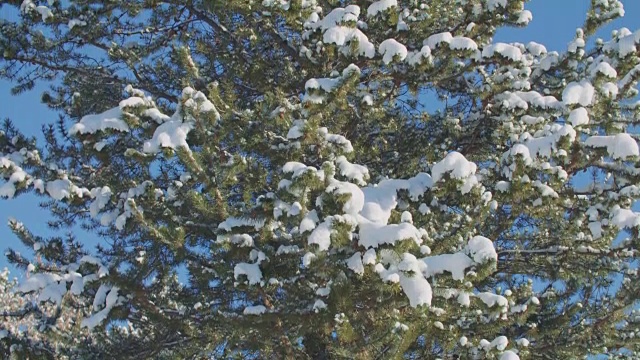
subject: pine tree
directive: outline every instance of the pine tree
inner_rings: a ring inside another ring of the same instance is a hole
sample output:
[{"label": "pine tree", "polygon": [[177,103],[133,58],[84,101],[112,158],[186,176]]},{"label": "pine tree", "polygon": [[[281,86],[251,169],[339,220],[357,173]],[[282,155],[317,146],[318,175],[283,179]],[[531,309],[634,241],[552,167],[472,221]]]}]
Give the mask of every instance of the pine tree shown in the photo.
[{"label": "pine tree", "polygon": [[[85,249],[70,231],[65,237],[35,235],[15,220],[8,224],[19,239],[33,250],[33,258],[8,250],[9,261],[30,274],[15,290],[28,296],[0,321],[0,350],[15,357],[87,359],[126,358],[183,359],[228,358],[392,359],[572,359],[599,355],[611,358],[637,358],[639,350],[636,307],[640,294],[637,259],[640,214],[631,209],[640,194],[640,153],[634,130],[640,116],[637,86],[640,75],[640,31],[618,30],[607,41],[593,38],[601,26],[625,13],[618,0],[593,0],[584,24],[564,53],[548,52],[542,44],[496,43],[491,39],[500,26],[526,26],[532,17],[523,0],[352,1],[288,0],[240,1],[25,1],[2,4],[18,15],[0,21],[0,75],[14,83],[16,94],[33,88],[38,81],[52,81],[41,100],[61,114],[58,121],[43,128],[45,145],[25,137],[7,120],[0,135],[0,196],[13,197],[29,191],[42,197],[56,231],[81,226],[101,239],[97,249]],[[16,315],[31,316],[33,308],[46,312],[46,326],[31,322],[32,331],[15,335]]]}]

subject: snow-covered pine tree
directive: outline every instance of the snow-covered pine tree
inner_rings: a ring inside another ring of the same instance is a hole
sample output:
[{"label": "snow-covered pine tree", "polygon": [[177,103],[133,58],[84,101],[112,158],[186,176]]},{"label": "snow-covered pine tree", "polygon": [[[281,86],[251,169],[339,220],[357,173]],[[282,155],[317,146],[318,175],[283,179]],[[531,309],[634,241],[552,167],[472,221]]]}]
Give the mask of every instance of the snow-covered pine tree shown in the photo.
[{"label": "snow-covered pine tree", "polygon": [[14,357],[71,358],[311,358],[572,359],[592,355],[635,359],[639,350],[636,308],[640,293],[637,271],[640,215],[631,208],[640,194],[639,150],[634,129],[640,116],[636,99],[640,65],[640,33],[621,28],[607,40],[589,41],[603,24],[625,13],[618,0],[593,0],[585,22],[564,53],[548,52],[542,44],[494,43],[492,37],[499,26],[525,26],[533,18],[522,0],[342,1],[45,1],[23,0],[1,6],[16,15],[0,22],[1,76],[14,82],[16,92],[26,91],[42,80],[54,81],[41,100],[61,113],[58,123],[44,128],[46,144],[41,148],[6,122],[0,141],[1,196],[12,197],[31,191],[42,197],[53,217],[52,228],[65,230],[79,224],[100,238],[98,249],[86,249],[71,235],[64,238],[36,236],[15,220],[9,224],[21,241],[34,249],[33,259],[9,250],[10,261],[30,274],[16,291],[33,296],[25,309],[11,308],[12,313],[46,305],[46,321],[23,333],[4,312],[0,342]]},{"label": "snow-covered pine tree", "polygon": [[39,300],[34,293],[25,295],[15,291],[18,282],[16,278],[10,279],[8,270],[4,269],[0,274],[0,331],[0,355],[4,359],[32,359],[57,357],[76,353],[74,347],[70,346],[65,349],[58,348],[56,344],[63,342],[69,344],[80,344],[88,334],[88,329],[80,329],[74,325],[83,318],[83,313],[72,306],[58,307],[49,302]]}]

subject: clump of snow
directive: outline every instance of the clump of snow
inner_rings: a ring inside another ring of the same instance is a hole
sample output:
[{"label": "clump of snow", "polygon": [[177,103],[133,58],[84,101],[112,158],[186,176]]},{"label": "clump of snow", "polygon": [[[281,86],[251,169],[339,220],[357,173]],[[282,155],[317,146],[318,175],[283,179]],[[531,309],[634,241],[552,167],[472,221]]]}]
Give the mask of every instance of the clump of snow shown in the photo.
[{"label": "clump of snow", "polygon": [[352,41],[357,40],[358,44],[358,48],[356,54],[370,58],[375,57],[375,46],[360,29],[341,25],[344,22],[353,21],[357,21],[360,11],[358,6],[351,5],[344,8],[335,8],[326,16],[320,20],[315,12],[304,25],[308,29],[316,30],[319,29],[323,32],[323,43],[328,44],[334,44],[340,47],[341,52],[347,54],[352,51],[348,45]]},{"label": "clump of snow", "polygon": [[[28,181],[28,176],[26,172],[22,170],[23,169],[12,164],[10,165],[14,166],[13,171],[9,178],[5,183],[0,186],[0,197],[4,197],[11,198],[15,195],[16,190],[16,184],[23,182]],[[8,168],[11,166],[7,165],[6,167]],[[5,158],[0,158],[1,161]],[[4,165],[1,162],[0,165]]]},{"label": "clump of snow", "polygon": [[543,109],[563,109],[563,104],[554,97],[549,95],[544,96],[535,91],[527,91],[529,92],[518,91],[514,92],[506,91],[494,97],[497,101],[501,101],[503,106],[509,109],[521,109],[525,110],[529,108],[529,105]]},{"label": "clump of snow", "polygon": [[519,346],[524,347],[528,347],[530,343],[528,339],[524,338],[519,338],[521,339],[516,340],[516,344]]},{"label": "clump of snow", "polygon": [[[538,160],[539,157],[546,158],[550,157],[554,154],[559,154],[564,149],[558,149],[557,144],[561,139],[565,138],[572,142],[576,139],[576,132],[570,124],[562,124],[555,123],[550,126],[545,126],[540,132],[536,132],[536,138],[527,132],[521,135],[519,140],[524,144],[515,144],[509,151],[505,152],[503,158],[512,157],[518,155],[522,156],[526,166],[530,165],[534,160]],[[511,177],[509,168],[505,168],[504,171],[507,176]]]},{"label": "clump of snow", "polygon": [[510,350],[506,351],[501,355],[499,360],[520,360],[519,356],[514,352]]},{"label": "clump of snow", "polygon": [[107,205],[110,200],[112,193],[110,188],[106,186],[102,187],[98,187],[91,189],[90,196],[95,200],[91,203],[90,208],[90,213],[93,218],[97,217],[100,210],[101,210]]},{"label": "clump of snow", "polygon": [[388,65],[396,56],[399,61],[403,61],[407,57],[408,53],[407,48],[396,40],[394,39],[387,39],[380,44],[378,49],[379,53],[383,55],[383,62]]},{"label": "clump of snow", "polygon": [[636,31],[632,33],[629,31],[621,32],[617,38],[605,44],[603,48],[606,51],[615,51],[623,58],[627,56],[636,52],[636,45],[640,43],[640,30],[636,30]]},{"label": "clump of snow", "polygon": [[377,257],[375,249],[371,248],[372,249],[367,250],[362,257],[362,263],[365,265],[375,265],[375,264]]},{"label": "clump of snow", "polygon": [[495,294],[488,292],[482,292],[475,295],[477,297],[484,303],[489,307],[493,307],[497,305],[502,308],[502,311],[506,312],[508,308],[508,300],[504,296]]},{"label": "clump of snow", "polygon": [[425,257],[421,259],[427,266],[425,276],[429,277],[442,274],[446,272],[450,273],[455,281],[464,279],[466,269],[474,265],[486,263],[488,261],[497,261],[497,254],[494,249],[493,244],[489,239],[481,236],[476,236],[471,238],[463,250],[453,254],[443,254]]},{"label": "clump of snow", "polygon": [[452,34],[449,32],[442,32],[444,33],[440,33],[434,34],[428,37],[423,43],[423,45],[429,46],[427,47],[431,49],[436,49],[436,47],[442,43],[447,43],[448,45],[453,38]]},{"label": "clump of snow", "polygon": [[394,283],[399,282],[404,293],[409,298],[410,306],[415,307],[423,305],[430,305],[433,296],[431,286],[422,273],[426,269],[426,265],[408,253],[404,253],[402,261],[392,260],[389,264],[389,269],[385,268],[381,263],[376,264],[375,269],[383,281]]},{"label": "clump of snow", "polygon": [[409,327],[405,324],[399,323],[401,322],[397,322],[394,324],[394,328],[393,331],[395,332],[399,331],[401,332],[405,332],[409,330]]},{"label": "clump of snow", "polygon": [[253,285],[260,284],[262,280],[262,271],[261,271],[258,263],[251,264],[242,262],[244,263],[238,263],[234,268],[234,279],[238,280],[242,275],[246,276],[249,285]]},{"label": "clump of snow", "polygon": [[636,140],[626,133],[620,133],[620,134],[605,136],[592,136],[586,139],[584,143],[586,146],[595,147],[606,147],[609,155],[614,159],[625,159],[632,156],[640,156],[640,151]]},{"label": "clump of snow", "polygon": [[475,236],[471,239],[470,239],[466,247],[466,251],[469,256],[473,258],[476,263],[483,263],[487,261],[497,261],[497,254],[493,246],[492,241],[482,236]]},{"label": "clump of snow", "polygon": [[[49,273],[38,273],[32,275],[24,282],[19,285],[16,289],[17,292],[27,293],[45,288],[51,284],[56,284],[64,279],[60,275]],[[66,291],[66,285],[65,288]]]},{"label": "clump of snow", "polygon": [[20,7],[20,11],[24,14],[34,11],[38,13],[41,17],[43,22],[46,22],[48,18],[53,17],[53,12],[47,6],[34,4],[33,0],[23,0]]},{"label": "clump of snow", "polygon": [[229,241],[234,244],[240,247],[253,247],[254,243],[253,239],[250,235],[246,234],[234,234],[229,237]]},{"label": "clump of snow", "polygon": [[65,198],[70,198],[74,196],[81,197],[85,195],[90,195],[90,192],[86,189],[80,188],[75,185],[69,180],[65,176],[65,178],[52,181],[46,183],[46,191],[53,199],[57,200],[61,200]]},{"label": "clump of snow", "polygon": [[465,336],[461,336],[459,340],[459,344],[464,347],[465,346],[468,344],[468,338]]},{"label": "clump of snow", "polygon": [[340,174],[351,180],[355,181],[360,185],[366,185],[366,181],[369,177],[368,169],[364,166],[357,164],[350,163],[344,156],[339,156],[336,160],[336,164],[340,172]]},{"label": "clump of snow", "polygon": [[487,8],[491,13],[500,7],[503,8],[506,8],[507,4],[507,0],[487,0],[486,5],[487,3]]},{"label": "clump of snow", "polygon": [[426,60],[430,59],[431,55],[431,50],[429,46],[425,45],[420,49],[422,50],[418,51],[412,51],[408,53],[406,59],[405,59],[408,64],[413,66],[421,64],[424,61],[422,60]]},{"label": "clump of snow", "polygon": [[68,21],[68,26],[70,30],[77,26],[85,26],[87,25],[86,21],[85,21],[78,19],[72,19]]},{"label": "clump of snow", "polygon": [[600,86],[600,90],[604,96],[608,97],[613,98],[617,97],[618,93],[619,90],[617,85],[611,82],[606,82]]},{"label": "clump of snow", "polygon": [[617,72],[608,62],[602,61],[604,62],[601,62],[595,67],[594,72],[602,74],[607,77],[615,79],[616,77],[617,79]]},{"label": "clump of snow", "polygon": [[466,269],[474,265],[474,261],[469,256],[462,252],[458,252],[453,254],[443,254],[425,257],[421,260],[427,265],[427,271],[425,275],[429,277],[442,274],[449,272],[454,280],[463,280]]},{"label": "clump of snow", "polygon": [[240,218],[230,217],[218,225],[218,228],[227,231],[232,231],[233,228],[238,227],[253,227],[257,230],[264,226],[265,220],[259,220]]},{"label": "clump of snow", "polygon": [[401,215],[401,219],[400,221],[404,223],[404,222],[413,224],[413,218],[412,214],[408,211],[404,211]]},{"label": "clump of snow", "polygon": [[373,17],[387,10],[392,7],[397,7],[397,0],[380,0],[373,2],[367,9],[367,16],[369,17]]},{"label": "clump of snow", "polygon": [[[344,80],[355,74],[360,74],[360,68],[354,64],[351,64],[344,69],[341,76],[334,76],[327,78],[311,78],[306,81],[305,86],[306,92],[303,97],[303,102],[318,103],[322,103],[325,98],[324,94],[318,93],[318,89],[325,93],[331,93],[342,84]],[[302,134],[301,130],[304,128],[304,120],[296,120],[287,137],[288,138],[299,138]],[[331,74],[334,75],[338,73],[336,72]]]},{"label": "clump of snow", "polygon": [[612,211],[613,216],[611,220],[611,223],[621,229],[626,228],[632,228],[640,226],[640,215],[632,210],[620,208],[616,206]]},{"label": "clump of snow", "polygon": [[444,176],[444,174],[449,173],[452,178],[456,179],[465,180],[460,190],[464,194],[468,193],[477,182],[477,178],[474,176],[477,168],[476,164],[467,160],[462,154],[461,154],[452,150],[444,159],[432,166],[432,178],[434,183],[439,182]]},{"label": "clump of snow", "polygon": [[518,18],[516,21],[517,23],[521,25],[525,25],[529,23],[533,18],[533,14],[528,10],[524,10],[519,13]]},{"label": "clump of snow", "polygon": [[302,258],[302,265],[306,268],[308,268],[311,264],[311,262],[318,257],[314,254],[310,252],[307,252]]},{"label": "clump of snow", "polygon": [[513,45],[504,43],[494,43],[486,46],[482,49],[481,56],[484,58],[490,58],[498,54],[503,57],[517,62],[521,61],[523,56],[521,49]]},{"label": "clump of snow", "polygon": [[319,135],[325,139],[326,143],[331,145],[335,147],[345,153],[349,153],[353,152],[353,147],[350,141],[343,136],[338,134],[333,134],[329,133],[327,127],[322,127],[318,129]]},{"label": "clump of snow", "polygon": [[587,106],[592,105],[594,97],[595,90],[593,86],[589,81],[585,80],[581,80],[580,82],[572,82],[567,85],[564,90],[562,94],[563,102],[567,105],[578,104],[582,106]]},{"label": "clump of snow", "polygon": [[300,138],[304,135],[303,128],[304,130],[305,122],[302,120],[295,120],[292,127],[289,130],[287,134],[287,139],[294,140]]},{"label": "clump of snow", "polygon": [[266,312],[266,307],[262,305],[258,305],[254,306],[247,306],[243,311],[243,315],[260,315]]},{"label": "clump of snow", "polygon": [[329,186],[325,189],[327,193],[344,194],[349,194],[350,198],[345,202],[343,206],[343,210],[345,214],[349,214],[354,216],[358,214],[362,209],[364,205],[365,199],[363,191],[356,185],[352,183],[348,182],[342,182],[331,178]]},{"label": "clump of snow", "polygon": [[80,259],[79,263],[81,264],[86,263],[94,265],[98,267],[97,275],[99,279],[109,274],[109,271],[107,267],[98,259],[94,257],[89,255],[85,255]]},{"label": "clump of snow", "polygon": [[[508,181],[500,181],[496,183],[495,189],[498,191],[502,192],[506,192],[510,189],[511,185]],[[528,155],[528,148],[525,147],[527,146],[520,145],[525,148]]]},{"label": "clump of snow", "polygon": [[39,179],[34,179],[33,182],[34,189],[38,190],[42,195],[45,191],[45,184],[43,180]]},{"label": "clump of snow", "polygon": [[583,49],[586,45],[585,41],[583,37],[584,35],[581,29],[578,29],[578,33],[575,39],[571,41],[568,45],[567,50],[570,53],[576,53],[579,49]]},{"label": "clump of snow", "polygon": [[155,130],[152,139],[143,143],[143,152],[148,153],[156,153],[165,148],[175,149],[182,148],[190,151],[187,141],[188,132],[193,129],[195,122],[194,115],[207,114],[212,114],[214,118],[218,121],[220,120],[220,115],[215,106],[206,97],[202,92],[186,87],[182,93],[182,102],[178,107],[172,117],[168,118],[157,113],[146,113],[158,122],[164,120]]},{"label": "clump of snow", "polygon": [[526,46],[527,51],[533,55],[534,56],[539,56],[548,52],[545,46],[541,44],[534,42],[528,42]]},{"label": "clump of snow", "polygon": [[145,142],[143,146],[143,151],[147,153],[155,153],[159,151],[163,148],[177,149],[181,147],[186,149],[190,149],[186,140],[188,134],[193,128],[193,124],[189,122],[185,123],[178,119],[174,119],[166,122],[157,127],[151,140]]},{"label": "clump of snow", "polygon": [[508,340],[506,336],[497,336],[489,345],[489,349],[495,348],[500,351],[501,351],[505,350],[507,345],[508,345]]},{"label": "clump of snow", "polygon": [[558,198],[559,196],[555,190],[547,185],[542,183],[538,180],[537,180],[532,183],[533,186],[537,188],[541,195],[541,196],[545,197],[549,197]]},{"label": "clump of snow", "polygon": [[461,50],[474,51],[478,49],[478,46],[475,41],[469,38],[461,36],[454,36],[449,42],[449,46],[451,50]]},{"label": "clump of snow", "polygon": [[299,252],[300,250],[298,246],[296,245],[280,245],[278,248],[277,252],[276,250],[276,255],[285,254],[294,254]]},{"label": "clump of snow", "polygon": [[357,274],[360,275],[364,274],[364,265],[362,259],[361,252],[357,252],[347,260],[347,267]]},{"label": "clump of snow", "polygon": [[386,225],[393,209],[398,205],[397,199],[398,197],[397,192],[401,190],[407,190],[412,199],[416,200],[432,187],[433,183],[432,177],[429,174],[421,173],[410,179],[389,179],[383,180],[375,185],[370,185],[362,189],[365,197],[364,205],[360,215],[372,222]]},{"label": "clump of snow", "polygon": [[353,21],[357,21],[360,14],[360,7],[356,5],[350,5],[344,8],[336,7],[328,14],[324,18],[320,19],[317,12],[313,12],[308,20],[304,25],[306,28],[326,30],[339,25],[343,22]]},{"label": "clump of snow", "polygon": [[322,300],[321,299],[317,299],[314,303],[313,308],[314,312],[316,312],[316,313],[327,308],[327,307],[326,303]]},{"label": "clump of snow", "polygon": [[406,294],[409,299],[410,306],[415,307],[426,305],[430,307],[433,295],[431,286],[424,276],[420,274],[413,274],[413,276],[407,276],[403,274],[399,274],[400,278],[400,284],[404,293]]},{"label": "clump of snow", "polygon": [[365,220],[360,223],[359,240],[360,245],[366,248],[376,248],[384,244],[390,244],[392,245],[401,240],[412,240],[418,244],[420,244],[422,235],[416,227],[409,223],[393,224],[385,225],[378,223],[369,222]]},{"label": "clump of snow", "polygon": [[579,108],[572,110],[569,115],[568,120],[572,125],[574,127],[580,126],[581,125],[585,125],[589,123],[589,118],[588,113],[586,109],[582,107],[579,107]]},{"label": "clump of snow", "polygon": [[315,168],[316,167],[308,166],[299,162],[295,162],[291,161],[293,162],[288,162],[284,165],[282,169],[284,173],[292,173],[292,180],[302,176],[306,173],[310,173],[314,175],[320,179],[320,180],[324,180],[324,172]]},{"label": "clump of snow", "polygon": [[309,90],[312,89],[320,89],[326,92],[331,92],[339,85],[341,78],[312,78],[307,80],[305,84],[305,89]]},{"label": "clump of snow", "polygon": [[307,240],[310,245],[314,244],[318,245],[319,251],[325,251],[329,249],[331,242],[331,225],[332,219],[328,218],[323,222],[318,225],[309,236]]},{"label": "clump of snow", "polygon": [[[118,294],[120,288],[113,286],[109,291],[104,301],[105,305],[103,309],[87,318],[83,319],[80,326],[89,328],[90,330],[94,328],[103,322],[107,317],[112,308],[116,306],[121,300]],[[94,310],[96,306],[96,301],[94,299]]]},{"label": "clump of snow", "polygon": [[301,222],[299,226],[299,232],[302,233],[312,230],[316,227],[316,225],[319,221],[319,219],[316,210],[310,210],[305,216]]},{"label": "clump of snow", "polygon": [[432,167],[431,176],[434,182],[440,181],[445,173],[449,173],[453,178],[460,179],[468,177],[476,173],[477,165],[469,161],[460,153],[452,151],[442,160]]},{"label": "clump of snow", "polygon": [[171,117],[161,112],[156,108],[151,108],[143,111],[141,115],[146,116],[154,120],[156,123],[161,124],[171,119]]},{"label": "clump of snow", "polygon": [[121,119],[123,112],[120,107],[116,107],[99,114],[83,116],[80,121],[72,126],[69,131],[70,135],[81,134],[94,133],[98,131],[115,130],[117,131],[128,132],[129,128],[125,121]]}]

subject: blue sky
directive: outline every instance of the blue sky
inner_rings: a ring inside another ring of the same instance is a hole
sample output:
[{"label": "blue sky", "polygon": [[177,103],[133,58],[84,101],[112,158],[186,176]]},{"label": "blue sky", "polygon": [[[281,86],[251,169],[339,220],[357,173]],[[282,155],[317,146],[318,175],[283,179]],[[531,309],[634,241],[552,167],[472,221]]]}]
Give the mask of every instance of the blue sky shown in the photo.
[{"label": "blue sky", "polygon": [[[582,25],[590,0],[532,0],[525,7],[533,12],[533,19],[527,28],[519,29],[501,29],[495,37],[495,41],[524,43],[534,41],[544,44],[548,50],[565,51],[567,43],[573,39],[576,29]],[[10,83],[0,80],[0,98],[5,99],[0,106],[0,119],[11,118],[22,132],[29,136],[36,136],[40,138],[40,126],[56,120],[57,115],[39,102],[40,94],[46,87],[42,85],[27,93],[17,96],[10,96]],[[14,218],[24,223],[30,230],[39,235],[51,234],[46,225],[47,213],[38,208],[38,197],[30,195],[10,200],[0,199],[0,256],[0,269],[8,265],[3,254],[6,248],[13,247],[28,254],[5,224],[9,218]],[[623,0],[626,13],[625,17],[610,24],[596,35],[606,40],[610,38],[611,31],[625,26],[633,31],[640,28],[640,0]],[[0,7],[0,18],[9,16],[4,7]],[[90,240],[90,236],[84,234],[78,236],[79,240]]]}]

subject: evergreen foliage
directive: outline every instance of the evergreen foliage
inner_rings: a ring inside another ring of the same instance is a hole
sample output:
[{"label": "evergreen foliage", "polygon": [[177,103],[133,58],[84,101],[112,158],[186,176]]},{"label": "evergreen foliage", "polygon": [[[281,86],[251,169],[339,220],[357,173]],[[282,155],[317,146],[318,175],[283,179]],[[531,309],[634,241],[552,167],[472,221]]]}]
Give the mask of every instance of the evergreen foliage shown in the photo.
[{"label": "evergreen foliage", "polygon": [[97,249],[86,249],[70,230],[65,237],[33,234],[18,221],[8,223],[18,238],[34,252],[27,257],[9,249],[6,257],[29,275],[20,285],[0,275],[0,355],[17,359],[227,359],[576,359],[591,355],[612,358],[639,358],[638,257],[640,214],[632,209],[640,194],[640,155],[635,127],[640,120],[637,84],[640,77],[640,31],[618,30],[607,40],[590,41],[601,26],[625,13],[618,0],[593,0],[584,24],[564,53],[548,52],[542,44],[494,43],[492,37],[500,26],[526,26],[532,17],[523,0],[358,0],[96,1],[22,0],[0,4],[16,17],[0,19],[0,76],[13,82],[15,94],[29,90],[43,80],[53,84],[41,100],[61,114],[58,121],[44,127],[44,145],[22,135],[8,120],[0,133],[0,196],[12,198],[28,192],[39,195],[52,216],[51,228],[64,231],[80,225],[101,239]]}]

